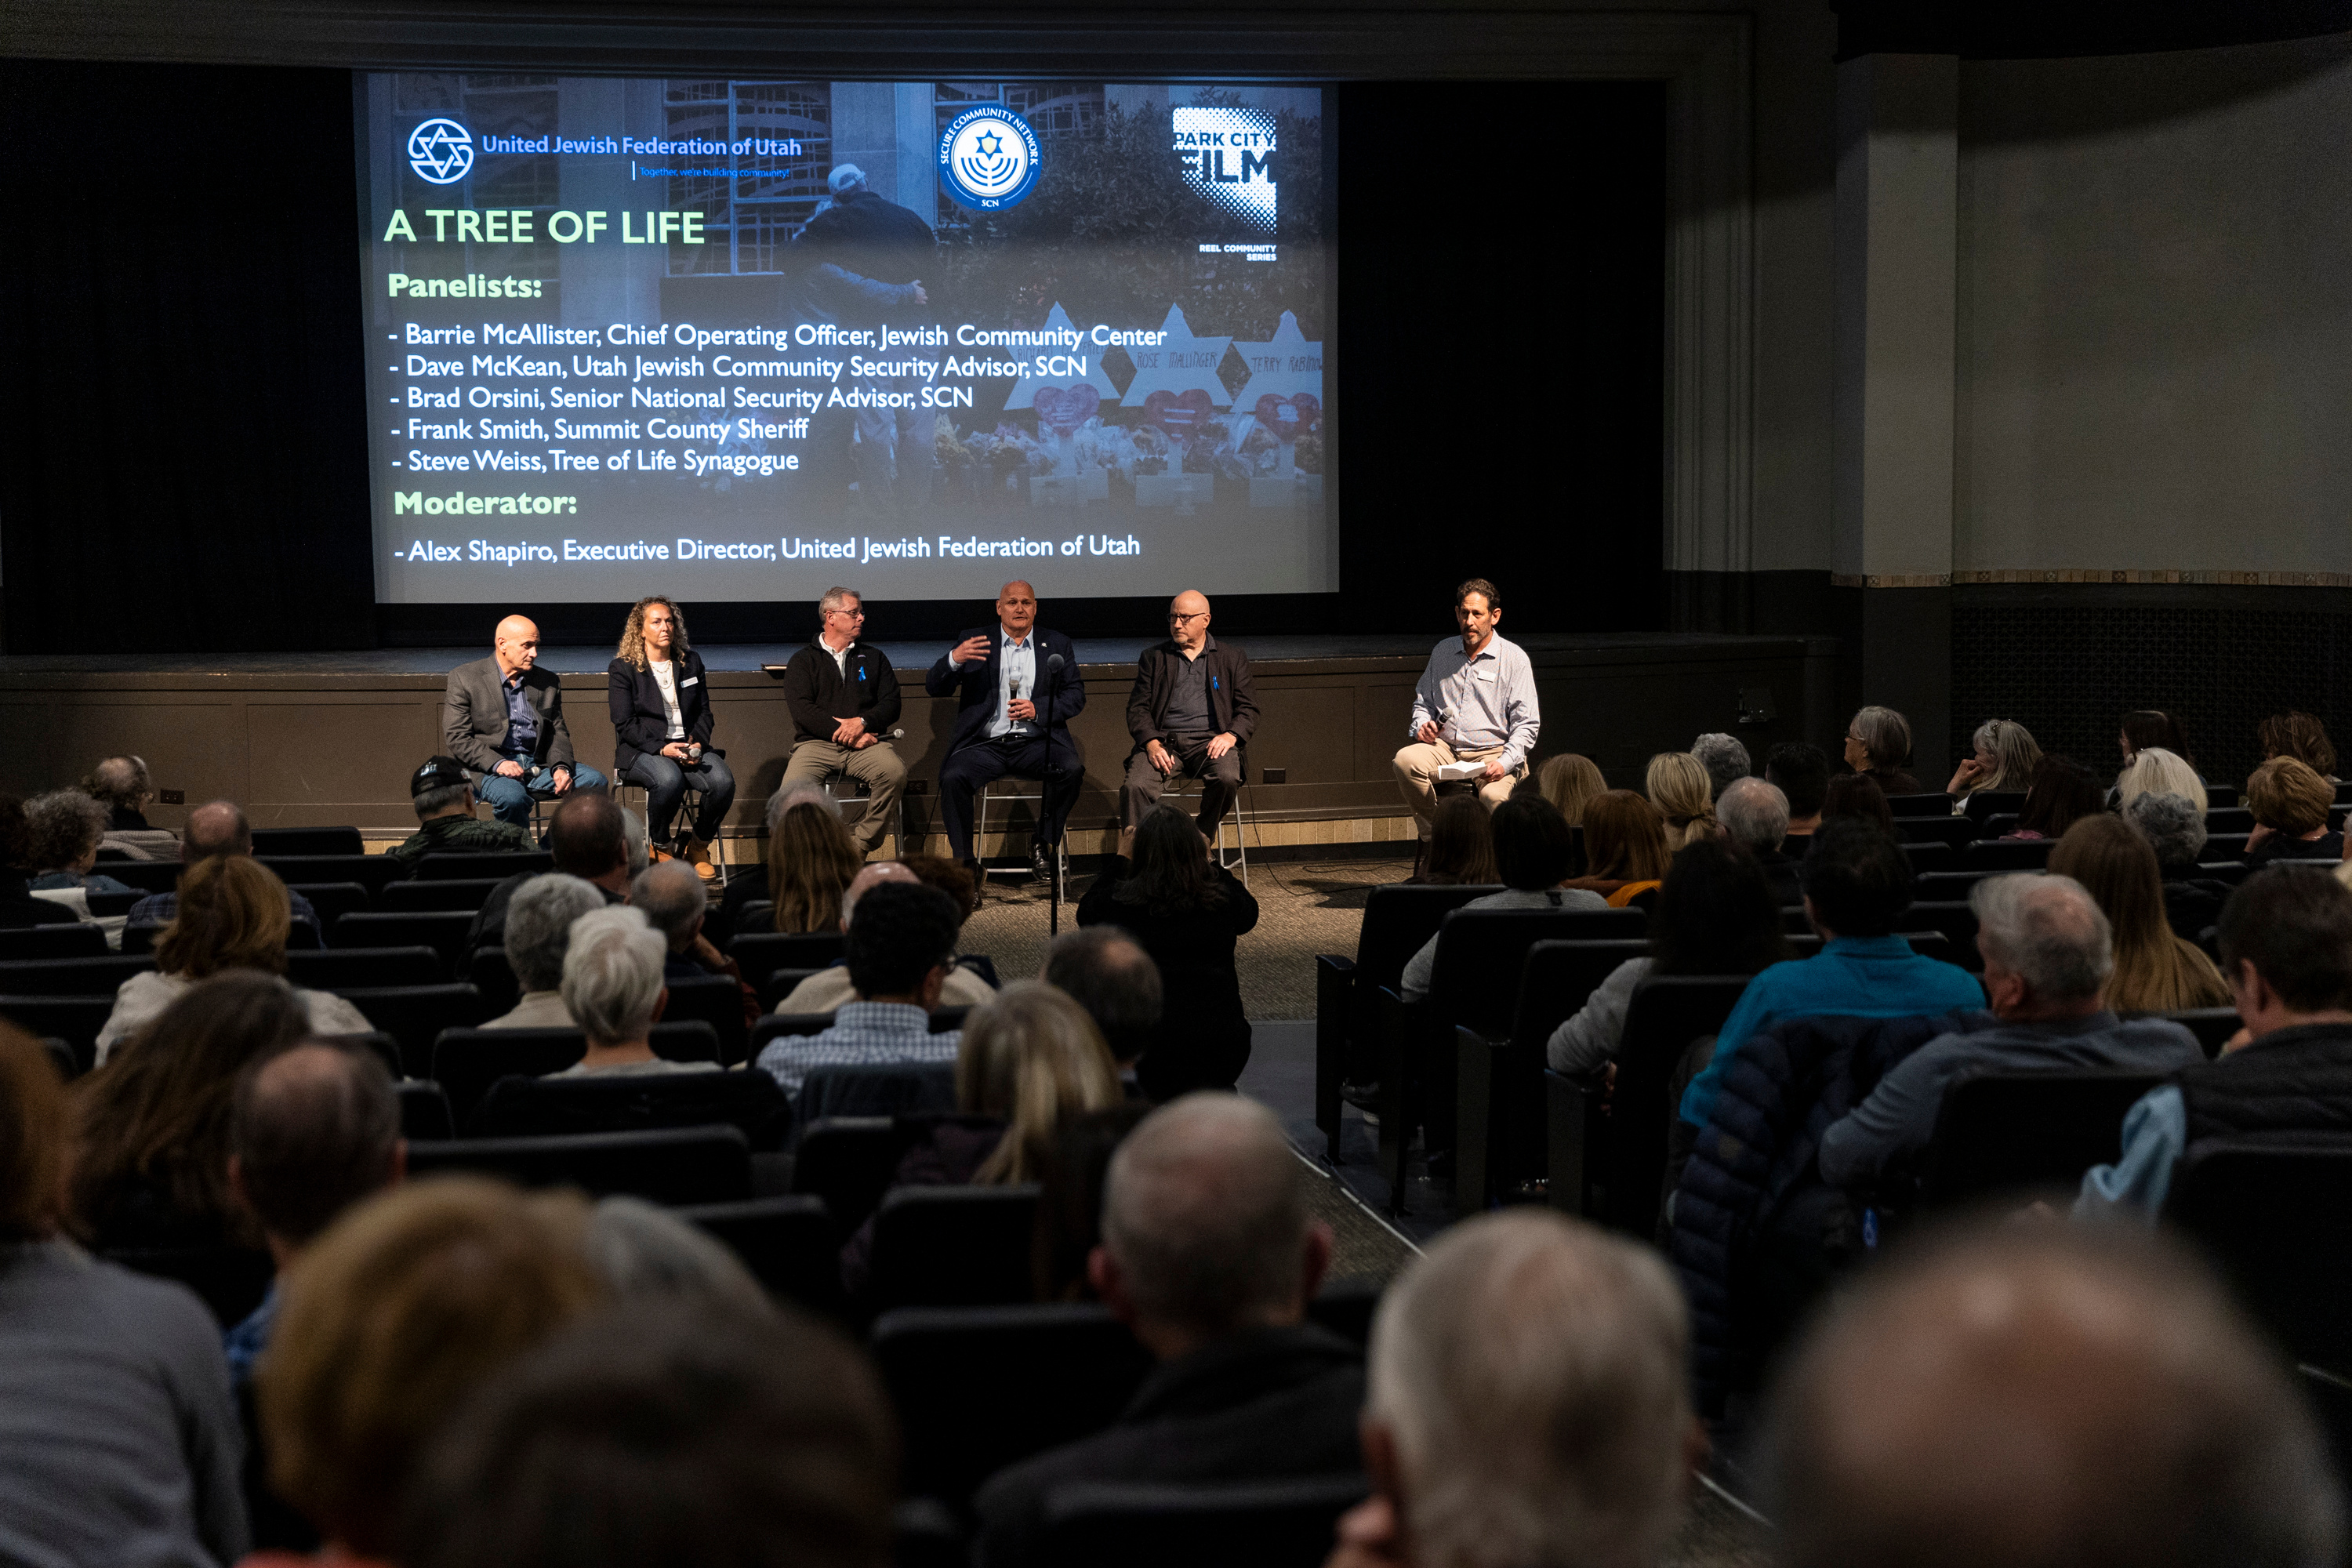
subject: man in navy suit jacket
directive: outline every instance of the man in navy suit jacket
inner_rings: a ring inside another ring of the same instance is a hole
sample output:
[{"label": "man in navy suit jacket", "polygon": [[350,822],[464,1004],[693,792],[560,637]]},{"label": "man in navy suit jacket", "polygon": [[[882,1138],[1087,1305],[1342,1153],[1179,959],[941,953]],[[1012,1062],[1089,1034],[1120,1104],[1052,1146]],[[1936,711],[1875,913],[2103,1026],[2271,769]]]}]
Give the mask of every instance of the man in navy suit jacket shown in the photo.
[{"label": "man in navy suit jacket", "polygon": [[[969,863],[976,858],[971,841],[974,790],[1007,774],[1044,782],[1043,809],[1032,847],[1032,862],[1040,879],[1047,877],[1051,850],[1057,844],[1082,780],[1081,766],[1066,726],[1086,705],[1073,644],[1066,636],[1035,627],[1037,605],[1033,585],[1018,580],[1005,584],[996,602],[998,626],[971,630],[928,670],[925,689],[934,698],[956,692],[960,706],[940,773],[941,812],[955,859]],[[1049,725],[1054,732],[1050,757],[1046,739]],[[1047,668],[1057,655],[1061,662],[1058,671]]]}]

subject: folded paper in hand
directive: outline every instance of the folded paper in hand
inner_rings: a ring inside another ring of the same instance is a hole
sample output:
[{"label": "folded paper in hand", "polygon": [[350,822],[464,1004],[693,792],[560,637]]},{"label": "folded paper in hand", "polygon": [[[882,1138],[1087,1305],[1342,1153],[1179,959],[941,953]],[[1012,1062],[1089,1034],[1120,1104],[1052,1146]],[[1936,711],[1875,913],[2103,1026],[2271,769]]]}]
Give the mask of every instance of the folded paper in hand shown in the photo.
[{"label": "folded paper in hand", "polygon": [[1435,775],[1438,782],[1455,782],[1477,779],[1483,775],[1488,763],[1485,760],[1473,761],[1460,761],[1441,764]]}]

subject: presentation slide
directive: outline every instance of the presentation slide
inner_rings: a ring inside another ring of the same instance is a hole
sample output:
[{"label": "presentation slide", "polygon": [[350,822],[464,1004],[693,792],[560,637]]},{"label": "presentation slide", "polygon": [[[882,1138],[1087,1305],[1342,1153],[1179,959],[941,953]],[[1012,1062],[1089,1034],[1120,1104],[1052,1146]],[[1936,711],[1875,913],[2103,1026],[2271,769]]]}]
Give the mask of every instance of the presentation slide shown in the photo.
[{"label": "presentation slide", "polygon": [[797,600],[843,583],[876,598],[991,597],[1008,577],[1031,579],[1043,596],[1332,592],[1339,588],[1331,326],[1335,289],[1332,164],[1321,86],[989,81],[854,82],[363,73],[355,83],[366,155],[362,190],[376,596],[388,605],[619,600],[659,591],[690,600]]}]

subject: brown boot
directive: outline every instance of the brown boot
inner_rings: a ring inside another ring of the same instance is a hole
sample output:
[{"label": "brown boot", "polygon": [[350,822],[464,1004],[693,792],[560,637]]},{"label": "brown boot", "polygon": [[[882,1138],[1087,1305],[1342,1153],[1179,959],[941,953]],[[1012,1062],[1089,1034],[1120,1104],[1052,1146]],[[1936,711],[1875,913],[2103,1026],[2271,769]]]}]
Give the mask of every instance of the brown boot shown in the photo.
[{"label": "brown boot", "polygon": [[709,844],[698,838],[688,840],[685,858],[693,867],[698,876],[705,882],[713,882],[718,879],[719,869],[711,858]]}]

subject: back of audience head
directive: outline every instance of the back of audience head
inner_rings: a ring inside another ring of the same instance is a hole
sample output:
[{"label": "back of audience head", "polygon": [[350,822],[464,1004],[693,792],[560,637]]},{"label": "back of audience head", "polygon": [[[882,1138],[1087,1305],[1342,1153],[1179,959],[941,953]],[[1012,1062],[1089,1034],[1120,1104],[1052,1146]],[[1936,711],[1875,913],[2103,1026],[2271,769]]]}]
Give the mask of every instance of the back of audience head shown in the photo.
[{"label": "back of audience head", "polygon": [[2265,718],[2258,726],[2258,739],[2265,761],[2277,756],[2294,757],[2324,778],[2334,779],[2336,770],[2336,754],[2321,718],[2301,710],[2290,710]]},{"label": "back of audience head", "polygon": [[152,1191],[173,1223],[189,1222],[198,1231],[239,1224],[227,1187],[226,1171],[235,1095],[240,1076],[251,1062],[292,1044],[308,1033],[308,1012],[289,986],[274,976],[236,970],[194,984],[149,1023],[119,1045],[105,1066],[76,1081],[70,1089],[77,1151],[73,1172],[75,1209],[88,1226],[104,1235],[119,1204],[142,1184]]},{"label": "back of audience head", "polygon": [[1710,778],[1714,795],[1719,799],[1724,790],[1736,782],[1751,776],[1753,770],[1751,757],[1745,745],[1735,737],[1719,731],[1700,734],[1693,743],[1689,752],[1704,766]]},{"label": "back of audience head", "polygon": [[182,858],[188,864],[216,857],[249,857],[253,852],[252,830],[244,811],[233,802],[224,799],[203,804],[189,813],[183,829]]},{"label": "back of audience head", "polygon": [[2063,753],[2045,752],[2035,769],[2025,801],[2021,805],[2016,829],[2039,834],[2045,838],[2057,839],[2077,820],[2104,809],[2104,787],[2091,771]]},{"label": "back of audience head", "polygon": [[503,931],[505,953],[521,988],[530,993],[559,990],[572,923],[584,914],[607,907],[604,896],[593,884],[566,873],[549,872],[530,879],[518,889],[509,900]]},{"label": "back of audience head", "polygon": [[646,1039],[665,998],[664,970],[667,949],[660,934],[650,927],[644,914],[628,905],[593,910],[574,921],[563,961],[561,988],[566,1011],[583,1030],[592,1047],[641,1043]]},{"label": "back of audience head", "polygon": [[2142,793],[2125,804],[2123,816],[2147,839],[2160,866],[2193,866],[2197,863],[2209,837],[2203,812],[2188,797],[2169,793]]},{"label": "back of audience head", "polygon": [[156,797],[151,775],[144,760],[135,755],[124,754],[106,757],[95,764],[79,787],[110,810],[137,813]]},{"label": "back of audience head", "polygon": [[551,813],[546,842],[555,869],[595,883],[626,868],[628,856],[622,807],[606,793],[569,793]]},{"label": "back of audience head", "polygon": [[2326,827],[2334,800],[2334,787],[2303,762],[2282,755],[2262,763],[2248,778],[2244,799],[2258,826],[2266,827],[2285,837],[2297,838]]},{"label": "back of audience head", "polygon": [[1824,824],[1832,820],[1853,820],[1866,824],[1891,837],[1895,833],[1892,810],[1877,781],[1864,774],[1852,773],[1832,778],[1825,791],[1821,816]]},{"label": "back of audience head", "polygon": [[1992,719],[1979,726],[1972,737],[1972,750],[1979,761],[1990,758],[1990,768],[1971,785],[1971,792],[2023,790],[2028,787],[2033,769],[2043,752],[2027,728],[2014,720]]},{"label": "back of audience head", "polygon": [[919,999],[924,1006],[933,1005],[953,957],[961,921],[950,898],[934,888],[892,881],[871,889],[859,900],[844,944],[852,984],[860,998]]},{"label": "back of audience head", "polygon": [[1649,919],[1650,956],[1657,974],[1748,974],[1791,956],[1769,882],[1751,855],[1720,839],[1700,839],[1676,852]]},{"label": "back of audience head", "polygon": [[978,908],[978,888],[971,872],[950,858],[939,856],[919,855],[903,857],[899,862],[916,879],[946,894],[954,903],[964,919],[968,920]]},{"label": "back of audience head", "polygon": [[158,968],[165,973],[200,979],[230,969],[254,969],[282,974],[291,921],[290,897],[277,874],[250,857],[224,855],[205,858],[188,866],[181,874],[173,919],[155,937],[153,951]]},{"label": "back of audience head", "polygon": [[2127,712],[2120,720],[2119,728],[2123,749],[2126,756],[2142,750],[2158,748],[2168,750],[2194,764],[2194,754],[2188,743],[2185,727],[2177,716],[2159,710],[2145,710]]},{"label": "back of audience head", "polygon": [[0,1019],[0,1245],[47,1241],[57,1235],[68,1217],[70,1124],[67,1093],[56,1065],[45,1047],[14,1025]]},{"label": "back of audience head", "polygon": [[813,805],[839,819],[841,815],[840,803],[821,783],[803,781],[781,786],[767,801],[764,815],[764,827],[772,839],[785,815],[793,806],[803,804]]},{"label": "back of audience head", "polygon": [[1631,790],[1610,790],[1588,804],[1583,823],[1588,878],[1604,881],[1634,882],[1659,879],[1665,874],[1671,857],[1664,821],[1655,806],[1643,795]]},{"label": "back of audience head", "polygon": [[631,884],[628,907],[638,910],[663,938],[669,954],[682,954],[690,948],[707,914],[709,900],[699,878],[689,864],[672,859],[654,865],[635,876]]},{"label": "back of audience head", "polygon": [[1716,784],[1700,760],[1689,752],[1664,752],[1652,757],[1645,772],[1645,792],[1664,820],[1668,847],[1676,848],[1696,837],[1713,834],[1717,825],[1714,805]]},{"label": "back of audience head", "polygon": [[705,1303],[761,1312],[769,1304],[765,1292],[730,1249],[700,1227],[663,1208],[637,1197],[617,1194],[596,1201],[588,1216],[583,1237],[584,1254],[614,1300],[656,1299],[677,1305]]},{"label": "back of audience head", "polygon": [[1330,1260],[1331,1233],[1307,1215],[1298,1163],[1272,1112],[1255,1101],[1232,1094],[1203,1091],[1183,1096],[1147,1116],[1112,1156],[1105,1186],[1102,1244],[1090,1264],[1090,1274],[1100,1297],[1163,1359],[1249,1330],[1297,1323]]},{"label": "back of audience head", "polygon": [[1819,816],[1832,772],[1828,756],[1818,748],[1804,742],[1786,742],[1773,748],[1766,759],[1765,777],[1784,792],[1792,822],[1804,822]]},{"label": "back of audience head", "polygon": [[774,901],[776,931],[788,933],[808,933],[840,929],[842,895],[860,871],[861,858],[835,811],[803,800],[785,810],[770,837],[766,866],[767,889]]},{"label": "back of audience head", "polygon": [[346,1554],[382,1558],[391,1547],[396,1511],[423,1451],[463,1401],[492,1375],[606,1297],[583,1247],[587,1205],[573,1193],[524,1195],[501,1184],[474,1178],[440,1177],[405,1184],[354,1207],[302,1251],[284,1275],[282,1302],[257,1381],[258,1412],[275,1489]]},{"label": "back of audience head", "polygon": [[1995,1011],[2006,1016],[2046,1008],[2062,1014],[2097,1006],[2114,968],[2115,948],[2111,924],[2087,889],[2069,876],[2054,871],[1999,876],[1981,879],[1972,888],[1969,901],[1979,923],[1978,943],[1985,963],[1985,984]]},{"label": "back of audience head", "polygon": [[1423,864],[1422,881],[1433,884],[1486,885],[1498,880],[1494,854],[1491,815],[1484,802],[1475,795],[1450,795],[1440,799],[1433,815],[1431,834]]},{"label": "back of audience head", "polygon": [[1895,709],[1872,704],[1857,710],[1848,727],[1848,734],[1862,745],[1868,772],[1887,772],[1902,768],[1912,755],[1912,736],[1907,719]]},{"label": "back of audience head", "polygon": [[438,755],[427,759],[410,777],[412,806],[420,823],[460,808],[465,815],[472,815],[473,790],[462,764],[455,758]]},{"label": "back of audience head", "polygon": [[300,1042],[252,1064],[237,1079],[231,1111],[229,1184],[276,1248],[290,1251],[308,1244],[351,1205],[399,1180],[405,1163],[398,1100],[388,1070],[372,1051],[316,1040]]},{"label": "back of audience head", "polygon": [[1913,900],[1913,874],[1904,850],[1890,836],[1864,822],[1852,819],[1825,819],[1800,870],[1800,880],[1816,924],[1837,937],[1874,937],[1887,935]]},{"label": "back of audience head", "polygon": [[1813,1325],[1776,1392],[1765,1443],[1789,1568],[2287,1568],[2336,1561],[2342,1509],[2320,1436],[2279,1361],[2209,1279],[2156,1238],[2111,1227],[2009,1227],[1960,1233],[1877,1266]]},{"label": "back of audience head", "polygon": [[2150,748],[2138,752],[2118,773],[2116,788],[2119,804],[2126,807],[2139,795],[2148,793],[2168,793],[2189,798],[2200,812],[2208,808],[2208,795],[2203,783],[2190,765],[2176,753],[2163,748]]},{"label": "back of audience head", "polygon": [[1520,890],[1541,890],[1558,887],[1570,875],[1573,866],[1573,837],[1557,807],[1539,795],[1509,798],[1495,808],[1490,818],[1496,874],[1506,887]]},{"label": "back of audience head", "polygon": [[626,875],[633,878],[646,869],[651,863],[651,847],[647,826],[643,816],[633,810],[624,807],[619,813],[624,846],[624,864]]},{"label": "back of audience head", "polygon": [[912,868],[901,861],[872,861],[862,866],[841,893],[838,928],[845,934],[853,920],[856,904],[866,891],[879,885],[894,882],[912,886],[922,881]]},{"label": "back of audience head", "polygon": [[1545,1211],[1520,1208],[1469,1220],[1444,1233],[1391,1284],[1374,1319],[1363,1441],[1376,1497],[1341,1522],[1340,1538],[1400,1543],[1413,1568],[1515,1568],[1532,1563],[1634,1568],[1657,1563],[1678,1527],[1704,1438],[1688,1403],[1686,1313],[1672,1276],[1655,1254],[1630,1241]]},{"label": "back of audience head", "polygon": [[1541,794],[1561,811],[1562,816],[1571,826],[1582,825],[1584,808],[1589,802],[1609,788],[1600,768],[1588,758],[1578,753],[1564,753],[1548,759],[1538,767],[1534,775]]},{"label": "back of audience head", "polygon": [[1066,1301],[1094,1299],[1088,1260],[1101,1240],[1102,1195],[1109,1163],[1118,1145],[1154,1108],[1141,1100],[1124,1100],[1100,1110],[1070,1117],[1056,1131],[1040,1171],[1037,1219],[1033,1233],[1033,1286],[1039,1301]]},{"label": "back of audience head", "polygon": [[2080,883],[2105,918],[2113,935],[2113,973],[2107,990],[2108,1005],[2121,1012],[2168,1011],[2217,1005],[2223,1000],[2219,973],[2205,956],[2175,935],[2168,921],[2162,877],[2154,851],[2138,829],[2118,817],[2103,812],[2076,822],[2053,849],[2047,863],[2050,872]]},{"label": "back of audience head", "polygon": [[1717,802],[1717,812],[1727,837],[1759,855],[1779,851],[1787,836],[1791,815],[1786,795],[1777,786],[1762,779],[1750,777],[1735,781],[1725,788]]},{"label": "back of audience head", "polygon": [[[2321,868],[2288,863],[2252,871],[2232,892],[2224,905],[2216,931],[2222,973],[2236,995],[2242,1016],[2261,1032],[2254,1014],[2321,1015],[2352,1011],[2352,891]],[[2268,993],[2272,1006],[2263,1007],[2258,991]]]},{"label": "back of audience head", "polygon": [[1114,895],[1118,902],[1136,904],[1152,914],[1181,915],[1222,907],[1225,897],[1218,878],[1212,873],[1207,856],[1207,845],[1191,814],[1171,804],[1163,803],[1143,816],[1133,830],[1131,875],[1120,882]]},{"label": "back of audience head", "polygon": [[24,804],[29,832],[32,869],[41,873],[66,871],[79,874],[89,869],[109,826],[108,809],[77,788],[36,795]]},{"label": "back of audience head", "polygon": [[1010,1184],[1036,1181],[1058,1127],[1071,1117],[1104,1108],[1123,1098],[1118,1070],[1094,1023],[1080,1005],[1059,989],[1036,981],[1015,981],[968,1016],[961,1033],[955,1071],[958,1108],[968,1114],[997,1117],[1007,1123],[1003,1137],[972,1178],[977,1184]]},{"label": "back of audience head", "polygon": [[1165,998],[1157,963],[1132,937],[1117,926],[1105,925],[1067,930],[1052,940],[1039,979],[1071,997],[1093,1021],[1116,1062],[1130,1067],[1150,1045],[1162,1016]]},{"label": "back of audience head", "polygon": [[646,1301],[619,1304],[562,1331],[471,1398],[431,1447],[404,1515],[399,1560],[409,1568],[629,1568],[642,1563],[728,1564],[734,1568],[883,1568],[889,1562],[897,1446],[887,1405],[868,1363],[835,1333],[796,1313]]}]

